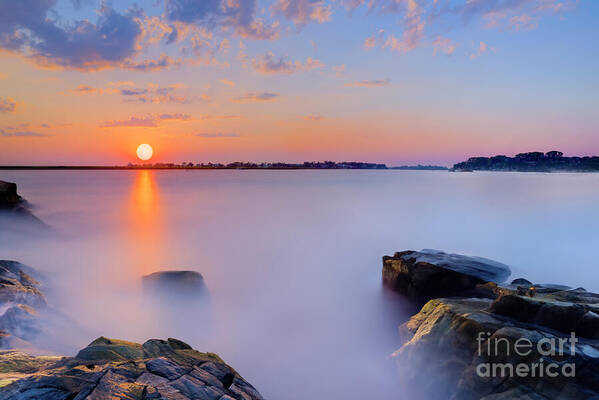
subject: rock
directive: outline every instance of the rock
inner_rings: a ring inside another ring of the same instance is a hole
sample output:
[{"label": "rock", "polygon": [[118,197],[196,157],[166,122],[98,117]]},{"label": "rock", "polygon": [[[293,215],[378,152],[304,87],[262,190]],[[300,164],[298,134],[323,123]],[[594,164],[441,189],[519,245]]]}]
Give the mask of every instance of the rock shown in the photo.
[{"label": "rock", "polygon": [[0,179],[0,209],[11,210],[15,208],[22,204],[23,200],[17,193],[17,185],[14,183],[2,181]]},{"label": "rock", "polygon": [[72,351],[72,343],[63,335],[66,325],[71,333],[82,328],[67,317],[48,305],[42,290],[42,284],[43,276],[32,268],[15,261],[0,260],[0,349],[18,349],[38,353]]},{"label": "rock", "polygon": [[46,305],[46,301],[43,295],[39,289],[39,282],[31,276],[37,274],[33,269],[15,261],[4,260],[0,260],[0,304],[11,303],[17,303],[29,305],[33,307],[41,307]]},{"label": "rock", "polygon": [[[223,399],[246,400],[259,400],[264,399],[257,390],[217,356],[211,353],[202,353],[192,349],[189,345],[177,339],[159,340],[153,339],[141,344],[102,337],[92,342],[89,346],[81,350],[76,357],[57,360],[49,364],[48,360],[24,359],[28,364],[27,373],[13,379],[0,389],[0,400],[53,399],[101,400],[110,398],[143,400],[150,399],[213,400]],[[9,357],[3,365],[3,356],[0,352],[0,371],[8,370],[11,374],[26,368],[9,367]]]},{"label": "rock", "polygon": [[[497,284],[501,278],[507,278],[505,268],[499,268],[492,281],[484,281],[491,275],[458,274],[456,267],[446,267],[441,260],[437,266],[419,252],[408,251],[384,258],[383,280],[389,286],[418,300],[448,292],[451,298],[434,298],[426,303],[418,313],[400,327],[399,331],[403,344],[393,355],[397,364],[400,380],[410,398],[421,399],[544,399],[584,399],[599,398],[599,294],[555,284],[534,284],[524,278],[517,279],[508,285]],[[538,370],[547,365],[576,370],[572,377],[562,371],[555,376],[539,374]],[[531,345],[531,352],[519,353],[515,349],[528,341]],[[499,374],[484,374],[485,366],[499,369]],[[509,368],[528,368],[528,373],[509,373]],[[530,374],[536,364],[537,374]]]},{"label": "rock", "polygon": [[40,283],[33,277],[39,275],[33,269],[15,261],[0,260],[0,308],[3,312],[0,316],[0,349],[12,348],[29,349],[36,347],[29,342],[42,332],[40,321],[40,312],[48,312],[46,300],[40,289]]},{"label": "rock", "polygon": [[30,210],[27,201],[17,194],[17,185],[14,183],[2,181],[0,179],[0,212],[5,211],[23,217],[28,220],[44,225],[42,221],[37,218]]},{"label": "rock", "polygon": [[167,297],[200,297],[205,295],[206,290],[203,277],[201,274],[195,271],[188,271],[183,270],[179,271],[162,271],[143,276],[142,281],[144,292],[152,296]]},{"label": "rock", "polygon": [[[491,311],[492,299],[471,299],[445,298],[428,301],[420,312],[404,325],[403,330],[409,332],[408,340],[393,356],[397,363],[400,381],[413,398],[426,399],[510,399],[517,393],[525,393],[531,398],[585,399],[599,394],[599,343],[580,338],[575,346],[574,355],[570,353],[571,348],[566,345],[564,355],[540,355],[536,345],[545,340],[567,340],[571,334],[558,334],[550,328],[508,319]],[[480,365],[524,365],[540,364],[543,357],[545,363],[571,363],[577,372],[582,371],[586,373],[573,377],[523,376],[482,376],[477,372]],[[514,350],[515,342],[526,339],[533,343],[533,351],[526,357],[519,356]],[[496,354],[493,348],[499,342],[502,346]],[[487,351],[487,343],[492,343],[491,352]],[[478,338],[485,339],[479,345]]]},{"label": "rock", "polygon": [[393,257],[383,256],[383,283],[388,287],[412,298],[424,301],[434,298],[452,296],[462,296],[474,293],[477,286],[489,282],[500,283],[506,280],[511,272],[509,266],[484,258],[450,254],[434,250],[423,250],[419,252],[410,250],[396,253]]},{"label": "rock", "polygon": [[529,281],[523,278],[517,278],[519,279],[514,279],[511,283],[511,285],[532,285],[532,282]]}]

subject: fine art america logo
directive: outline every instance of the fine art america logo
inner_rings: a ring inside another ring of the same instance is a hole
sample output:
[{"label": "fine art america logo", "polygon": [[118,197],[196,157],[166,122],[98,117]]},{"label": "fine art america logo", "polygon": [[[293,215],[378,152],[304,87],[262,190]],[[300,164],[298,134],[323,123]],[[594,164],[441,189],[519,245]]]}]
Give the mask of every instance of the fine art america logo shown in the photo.
[{"label": "fine art america logo", "polygon": [[[491,332],[479,332],[477,339],[478,347],[478,356],[493,360],[508,360],[512,359],[519,360],[525,360],[529,356],[528,362],[487,362],[478,364],[476,368],[477,375],[484,378],[505,377],[547,377],[554,378],[559,376],[568,377],[575,377],[575,363],[554,362],[553,358],[561,358],[565,359],[569,356],[575,356],[577,339],[574,332],[569,338],[551,338],[545,337],[535,342],[523,337],[517,339],[513,344],[507,338],[499,337],[491,337]],[[541,357],[534,361],[530,363],[530,356],[534,352]]]}]

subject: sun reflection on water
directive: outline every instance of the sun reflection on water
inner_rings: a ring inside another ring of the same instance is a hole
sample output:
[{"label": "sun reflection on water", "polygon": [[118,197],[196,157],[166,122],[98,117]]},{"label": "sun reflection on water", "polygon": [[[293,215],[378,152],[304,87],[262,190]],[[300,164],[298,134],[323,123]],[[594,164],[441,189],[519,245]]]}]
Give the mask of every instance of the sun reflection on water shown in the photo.
[{"label": "sun reflection on water", "polygon": [[130,220],[129,224],[131,241],[131,258],[135,263],[139,272],[145,274],[155,271],[163,257],[164,250],[162,232],[163,220],[161,210],[161,204],[159,190],[155,180],[155,171],[142,170],[137,172],[130,197],[129,213],[128,213]]}]

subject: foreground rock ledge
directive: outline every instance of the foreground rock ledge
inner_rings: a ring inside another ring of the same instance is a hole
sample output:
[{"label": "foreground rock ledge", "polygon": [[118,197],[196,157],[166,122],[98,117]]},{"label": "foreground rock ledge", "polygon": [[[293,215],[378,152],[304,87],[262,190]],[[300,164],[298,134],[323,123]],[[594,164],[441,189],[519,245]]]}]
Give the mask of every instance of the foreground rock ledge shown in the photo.
[{"label": "foreground rock ledge", "polygon": [[76,357],[64,357],[57,361],[47,357],[31,357],[15,351],[0,353],[0,387],[0,400],[49,399],[58,400],[77,399],[121,399],[142,400],[151,399],[196,400],[253,400],[264,399],[257,390],[215,354],[198,352],[185,343],[176,339],[159,340],[154,338],[142,344],[100,337],[78,353]]},{"label": "foreground rock ledge", "polygon": [[[446,293],[452,297],[434,298],[426,303],[419,312],[399,328],[403,344],[393,355],[398,367],[400,381],[411,399],[493,400],[508,399],[599,399],[599,295],[580,288],[573,289],[560,285],[538,285],[524,279],[517,279],[508,285],[501,285],[461,271],[469,270],[469,264],[446,267],[440,264],[431,267],[430,263],[417,261],[419,252],[407,251],[383,259],[383,279],[386,286],[417,299],[429,298],[435,293]],[[509,367],[516,369],[518,365],[537,366],[536,374],[529,372],[522,374],[510,373]],[[538,371],[539,365],[556,364],[557,376],[549,376],[546,369],[542,376]],[[516,352],[516,344],[532,342],[531,352]],[[577,342],[569,341],[573,332]],[[563,351],[559,349],[560,338],[563,342]],[[567,371],[561,370],[568,364]],[[543,345],[540,352],[539,343]]]}]

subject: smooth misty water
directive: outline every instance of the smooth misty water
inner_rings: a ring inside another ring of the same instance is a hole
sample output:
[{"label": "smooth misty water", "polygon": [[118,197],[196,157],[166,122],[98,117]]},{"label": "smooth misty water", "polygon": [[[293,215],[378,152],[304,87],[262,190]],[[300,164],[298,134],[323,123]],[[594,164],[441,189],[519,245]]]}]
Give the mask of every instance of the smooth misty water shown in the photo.
[{"label": "smooth misty water", "polygon": [[[599,239],[599,174],[458,173],[418,171],[0,171],[0,179],[17,182],[22,195],[35,206],[34,212],[54,229],[47,235],[17,229],[5,219],[0,224],[0,258],[18,260],[45,272],[50,279],[49,302],[73,320],[58,337],[48,338],[57,349],[73,353],[99,335],[141,341],[154,337],[178,337],[200,350],[217,352],[269,398],[293,399],[362,398],[396,399],[398,395],[390,353],[399,347],[397,327],[407,316],[411,306],[380,288],[381,256],[398,250],[429,248],[487,257],[511,265],[514,277],[525,277],[540,283],[557,282],[599,291],[596,256]],[[207,308],[197,309],[183,305],[176,310],[160,307],[141,294],[140,276],[162,269],[194,269],[204,274],[211,298]]]}]

